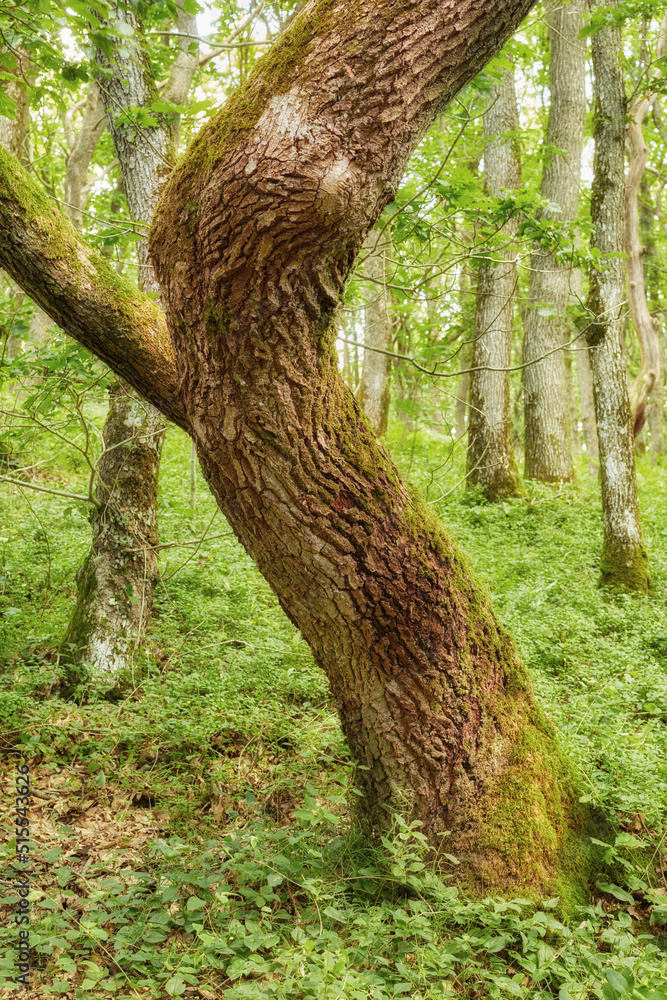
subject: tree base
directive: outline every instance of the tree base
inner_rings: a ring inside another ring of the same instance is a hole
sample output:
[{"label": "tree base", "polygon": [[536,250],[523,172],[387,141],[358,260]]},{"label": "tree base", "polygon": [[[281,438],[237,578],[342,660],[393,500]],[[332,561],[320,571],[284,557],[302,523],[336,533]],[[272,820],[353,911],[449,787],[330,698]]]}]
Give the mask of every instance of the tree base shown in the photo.
[{"label": "tree base", "polygon": [[648,596],[651,585],[648,569],[648,556],[643,546],[636,547],[630,550],[604,544],[600,568],[601,572],[599,586],[614,594],[629,594],[639,596]]}]

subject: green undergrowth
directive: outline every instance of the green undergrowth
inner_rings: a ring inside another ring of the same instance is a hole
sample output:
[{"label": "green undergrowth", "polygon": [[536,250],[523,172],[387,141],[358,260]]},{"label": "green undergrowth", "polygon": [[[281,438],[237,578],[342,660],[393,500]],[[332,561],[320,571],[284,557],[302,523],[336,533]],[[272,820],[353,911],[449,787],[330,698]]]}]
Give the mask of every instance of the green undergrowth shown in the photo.
[{"label": "green undergrowth", "polygon": [[[597,587],[601,537],[598,485],[581,469],[579,485],[558,490],[528,483],[525,497],[493,506],[458,484],[457,462],[443,466],[444,442],[423,434],[412,440],[394,427],[388,443],[403,471],[420,486],[482,578],[518,645],[540,700],[581,780],[584,804],[611,823],[596,839],[604,860],[589,902],[564,917],[558,896],[537,906],[525,900],[469,899],[455,887],[453,854],[438,875],[427,862],[419,829],[397,824],[391,837],[371,849],[353,823],[353,771],[325,680],[264,581],[240,549],[199,478],[195,511],[189,504],[188,442],[172,428],[165,447],[160,490],[161,542],[204,542],[164,549],[151,631],[115,697],[90,687],[68,702],[59,697],[57,651],[73,602],[75,574],[90,541],[83,504],[8,486],[0,490],[0,746],[8,782],[19,754],[31,761],[33,788],[42,791],[32,893],[33,978],[40,995],[146,997],[195,996],[307,998],[498,997],[659,1000],[667,988],[664,832],[667,794],[667,494],[662,470],[640,460],[640,492],[653,586],[649,599],[612,598]],[[85,489],[85,470],[67,455],[31,475],[35,484],[78,493]],[[40,461],[50,445],[36,435],[5,442],[17,468]],[[11,890],[4,896],[0,926],[0,977],[12,975]],[[9,826],[2,847],[7,862],[15,849]],[[97,816],[107,838],[96,845]],[[86,829],[88,852],[75,853]]]}]

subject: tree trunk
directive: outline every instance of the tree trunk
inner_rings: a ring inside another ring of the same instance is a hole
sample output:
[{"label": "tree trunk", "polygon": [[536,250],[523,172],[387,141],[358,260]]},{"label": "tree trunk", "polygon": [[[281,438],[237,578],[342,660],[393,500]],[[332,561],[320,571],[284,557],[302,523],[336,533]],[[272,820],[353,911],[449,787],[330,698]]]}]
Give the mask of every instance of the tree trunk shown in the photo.
[{"label": "tree trunk", "polygon": [[[604,535],[601,565],[601,583],[613,589],[645,594],[648,590],[647,556],[643,545],[638,504],[633,443],[633,425],[625,367],[621,351],[621,314],[624,297],[623,249],[624,195],[624,163],[626,100],[621,64],[622,42],[618,28],[603,27],[593,37],[593,60],[595,79],[595,157],[591,209],[594,233],[590,244],[605,254],[605,270],[592,269],[590,275],[589,308],[592,318],[586,331],[595,401],[601,472]],[[592,7],[600,5],[594,0]]]},{"label": "tree trunk", "polygon": [[70,116],[64,115],[65,133],[71,151],[66,163],[65,182],[65,193],[66,211],[74,226],[80,231],[83,227],[83,213],[86,205],[90,163],[100,138],[106,126],[106,117],[99,98],[99,89],[96,81],[90,81],[87,92],[85,109],[79,132],[75,135]]},{"label": "tree trunk", "polygon": [[[402,11],[373,1],[359,4],[353,22],[345,3],[311,5],[299,16],[246,88],[199,137],[168,183],[152,228],[152,246],[182,370],[182,385],[204,473],[225,515],[329,677],[352,756],[367,769],[359,772],[368,824],[383,830],[397,809],[420,821],[433,844],[444,830],[455,830],[455,844],[473,877],[494,885],[545,884],[571,816],[567,778],[550,729],[537,712],[511,643],[494,618],[487,600],[444,531],[407,489],[339,376],[332,323],[346,278],[366,233],[393,195],[409,154],[438,107],[464,80],[450,68],[462,62],[449,46],[466,47],[470,63],[485,59],[482,24],[497,38],[498,21],[517,5],[460,2],[455,16],[429,0]],[[331,38],[347,59],[333,62]]]},{"label": "tree trunk", "polygon": [[[391,250],[391,242],[388,236],[372,230],[363,247],[367,255],[364,264],[364,274],[370,280],[365,291],[367,302],[364,311],[364,346],[389,352],[391,347],[393,331],[390,307],[390,293],[386,284],[387,259]],[[367,416],[371,426],[379,438],[385,435],[389,417],[391,357],[372,350],[364,350],[361,380],[357,396],[360,406]]]},{"label": "tree trunk", "polygon": [[577,374],[583,426],[585,449],[589,473],[593,475],[597,474],[598,444],[594,397],[589,358],[589,349],[586,337],[582,334],[575,343]]},{"label": "tree trunk", "polygon": [[[68,688],[85,679],[87,669],[114,687],[123,672],[130,668],[133,653],[149,622],[158,575],[158,558],[153,546],[158,545],[157,492],[161,452],[167,425],[165,417],[127,386],[115,386],[110,393],[110,407],[103,433],[105,449],[99,464],[98,506],[92,511],[93,546],[77,576],[77,600],[62,648]],[[100,135],[108,122],[119,160],[131,217],[149,224],[157,203],[158,191],[173,159],[175,121],[162,118],[158,127],[137,129],[117,121],[123,110],[148,106],[157,95],[154,77],[141,46],[141,24],[135,16],[117,11],[119,19],[129,22],[135,31],[133,59],[119,61],[98,57],[108,74],[100,78],[103,108],[99,107],[97,82],[90,84],[83,123],[67,165],[68,211],[75,227],[81,227],[89,165]],[[167,91],[169,100],[185,101],[197,60],[181,47]],[[147,241],[141,240],[137,246],[140,287],[158,295],[160,290],[148,257]],[[190,14],[184,28],[192,32]],[[118,496],[116,484],[122,484],[122,496]],[[122,477],[117,463],[122,456]]]},{"label": "tree trunk", "polygon": [[[558,349],[563,342],[563,325],[568,297],[571,267],[557,262],[553,253],[536,249],[533,253],[523,340],[524,361],[528,366],[524,370],[525,454],[525,476],[547,482],[572,481],[574,476],[567,424],[563,358]],[[547,17],[551,49],[550,76],[551,101],[546,135],[545,162],[541,188],[541,196],[561,209],[555,214],[560,221],[569,222],[576,218],[587,107],[585,92],[586,55],[584,42],[579,39],[586,0],[571,0],[569,4],[554,3]],[[542,212],[551,216],[551,208]]]},{"label": "tree trunk", "polygon": [[160,456],[164,434],[161,426],[155,432],[153,410],[150,404],[142,403],[123,386],[117,385],[110,393],[111,406],[104,427],[104,450],[98,466],[97,505],[91,518],[93,529],[93,546],[77,574],[77,601],[60,651],[66,668],[66,685],[71,690],[85,678],[84,668],[89,668],[94,678],[114,687],[120,674],[131,666],[133,649],[144,634],[150,615],[157,570],[157,486]]},{"label": "tree trunk", "polygon": [[[630,389],[630,399],[634,433],[638,434],[644,425],[646,405],[660,376],[660,353],[657,327],[649,310],[645,287],[643,258],[645,250],[641,241],[639,219],[639,192],[647,161],[648,151],[643,135],[642,126],[655,94],[647,93],[631,107],[627,129],[627,140],[630,156],[630,161],[625,182],[625,223],[624,227],[625,257],[628,297],[632,319],[639,343],[641,360],[639,372]],[[667,39],[667,14],[664,14],[659,28],[655,57],[657,62],[664,56]]]},{"label": "tree trunk", "polygon": [[[481,487],[487,499],[494,501],[520,494],[520,485],[511,442],[510,372],[490,369],[509,369],[511,362],[515,292],[517,283],[516,250],[512,245],[519,223],[511,219],[503,229],[508,245],[504,252],[505,260],[498,263],[484,262],[478,270],[477,293],[468,429],[467,471],[469,484]],[[493,102],[484,116],[484,133],[487,138],[484,150],[484,174],[486,189],[491,196],[498,197],[503,190],[517,190],[522,182],[516,135],[505,135],[518,130],[519,124],[513,71],[507,70],[494,90]]]},{"label": "tree trunk", "polygon": [[0,69],[11,78],[3,80],[3,91],[16,103],[15,116],[11,118],[0,116],[0,145],[7,150],[23,164],[27,165],[30,159],[27,144],[27,138],[29,126],[29,96],[26,84],[29,70],[29,54],[19,51],[15,52],[1,51],[0,56]]},{"label": "tree trunk", "polygon": [[[173,397],[174,372],[167,370],[166,405],[191,429],[205,475],[225,515],[328,675],[364,795],[362,810],[371,829],[387,829],[395,811],[419,821],[434,847],[449,830],[467,886],[486,892],[560,892],[570,901],[585,898],[590,850],[574,780],[550,725],[536,707],[527,677],[480,584],[429,509],[406,486],[338,374],[334,323],[342,292],[364,238],[395,191],[410,155],[434,118],[503,43],[530,7],[530,0],[459,0],[447,8],[438,0],[418,0],[407,6],[360,0],[351,19],[345,0],[310,2],[239,90],[202,130],[168,182],[154,220],[151,240],[178,363],[178,397]],[[35,199],[35,188],[0,151],[0,256],[31,289],[52,264],[35,256],[36,247],[53,245],[62,228],[51,208],[34,235],[25,199]],[[81,330],[91,296],[102,297],[107,273],[94,255],[102,276],[68,300],[73,329]],[[124,333],[125,341],[142,372],[153,347]],[[107,317],[100,328],[81,333],[109,358]],[[139,313],[142,300],[134,294],[122,316]],[[60,257],[60,277],[71,287],[70,267]],[[146,394],[159,399],[154,378],[147,378]],[[53,313],[65,307],[56,292]]]}]

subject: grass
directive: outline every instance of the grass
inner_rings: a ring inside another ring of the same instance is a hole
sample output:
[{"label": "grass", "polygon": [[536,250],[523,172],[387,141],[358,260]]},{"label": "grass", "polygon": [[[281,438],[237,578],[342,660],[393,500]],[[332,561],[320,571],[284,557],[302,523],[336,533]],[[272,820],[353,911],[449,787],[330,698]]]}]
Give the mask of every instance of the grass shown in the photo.
[{"label": "grass", "polygon": [[[381,846],[370,847],[355,828],[353,772],[324,678],[263,580],[231,536],[187,548],[164,550],[151,630],[135,660],[124,698],[110,703],[100,690],[73,704],[57,697],[57,645],[72,605],[75,573],[89,542],[86,514],[76,503],[5,486],[0,493],[0,760],[4,788],[2,857],[11,863],[15,851],[13,801],[16,760],[31,762],[33,862],[31,902],[32,996],[204,997],[355,998],[507,997],[620,1000],[667,996],[665,840],[667,801],[667,490],[662,470],[640,459],[640,495],[654,588],[649,600],[609,599],[596,586],[601,536],[598,485],[581,469],[577,486],[559,490],[528,483],[526,498],[492,506],[459,486],[458,460],[443,466],[444,441],[432,435],[405,436],[394,425],[388,442],[403,470],[427,492],[434,505],[484,578],[532,673],[537,693],[580,771],[588,798],[611,816],[617,831],[590,905],[566,919],[553,899],[537,909],[525,901],[469,900],[426,864],[420,832],[400,824]],[[184,540],[228,531],[200,479],[194,518],[188,503],[187,442],[172,428],[165,447],[160,490],[161,541]],[[11,921],[15,895],[10,881],[2,901],[0,995],[11,996],[16,928]],[[78,493],[83,472],[65,456],[39,481]],[[39,455],[48,445],[40,438],[30,445]]]}]

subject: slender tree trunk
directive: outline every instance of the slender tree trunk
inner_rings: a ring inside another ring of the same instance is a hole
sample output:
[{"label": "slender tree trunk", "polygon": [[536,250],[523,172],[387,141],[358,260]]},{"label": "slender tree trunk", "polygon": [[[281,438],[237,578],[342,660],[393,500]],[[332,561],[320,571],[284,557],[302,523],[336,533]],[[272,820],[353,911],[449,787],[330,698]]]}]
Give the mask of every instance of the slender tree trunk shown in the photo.
[{"label": "slender tree trunk", "polygon": [[26,84],[29,71],[29,57],[27,53],[18,51],[14,52],[0,51],[0,69],[9,75],[9,79],[3,79],[3,91],[16,103],[15,116],[11,118],[0,116],[0,145],[7,150],[23,164],[28,164],[29,160],[27,145],[27,138],[29,126],[29,96]]},{"label": "slender tree trunk", "polygon": [[[605,270],[592,269],[590,275],[589,309],[592,316],[587,335],[595,402],[601,471],[604,535],[601,565],[601,583],[613,589],[645,594],[649,587],[646,552],[643,545],[636,485],[632,419],[625,366],[621,351],[621,314],[624,297],[623,249],[624,191],[624,163],[626,100],[621,62],[622,42],[619,29],[604,26],[593,37],[593,60],[595,79],[595,159],[591,209],[594,232],[591,243],[605,255]],[[592,7],[602,6],[593,0]]]},{"label": "slender tree trunk", "polygon": [[658,339],[659,363],[659,373],[653,389],[651,402],[648,408],[648,419],[650,434],[651,459],[654,464],[664,453],[664,382],[663,375],[665,364],[664,334],[658,317],[661,306],[659,272],[656,268],[655,217],[651,194],[645,172],[641,187],[642,197],[640,216],[642,237],[645,245],[644,264],[647,297]]},{"label": "slender tree trunk", "polygon": [[[650,313],[646,295],[643,258],[645,250],[641,242],[639,218],[639,192],[647,161],[648,151],[643,135],[642,126],[655,94],[648,93],[640,98],[630,110],[627,134],[630,161],[625,183],[625,220],[624,233],[628,298],[633,324],[639,342],[641,359],[639,373],[630,388],[630,400],[635,436],[641,431],[645,420],[645,411],[648,400],[660,375],[660,353],[657,327]],[[660,60],[664,55],[667,42],[667,14],[664,14],[659,29],[656,50],[656,60]]]},{"label": "slender tree trunk", "polygon": [[[477,298],[473,352],[469,414],[467,464],[468,484],[481,486],[488,500],[497,500],[520,494],[520,485],[511,441],[510,372],[488,369],[509,369],[511,362],[515,293],[517,281],[516,250],[511,246],[518,227],[516,220],[511,220],[503,227],[508,245],[504,252],[505,260],[498,263],[485,263],[478,269]],[[503,190],[517,190],[521,185],[521,171],[517,148],[518,113],[513,71],[507,70],[494,90],[493,101],[484,116],[484,133],[487,138],[484,150],[484,178],[488,193],[497,198]]]},{"label": "slender tree trunk", "polygon": [[[364,263],[364,272],[369,280],[365,291],[367,302],[364,311],[365,330],[364,335],[365,347],[388,351],[391,347],[393,330],[390,306],[391,298],[387,283],[387,261],[391,251],[391,242],[387,234],[381,235],[380,231],[372,231],[363,246],[367,256]],[[378,437],[384,436],[387,429],[391,391],[391,357],[371,350],[364,350],[360,387],[357,396],[361,407]]]},{"label": "slender tree trunk", "polygon": [[[562,756],[553,728],[540,713],[516,652],[469,567],[430,510],[406,485],[339,376],[334,319],[359,248],[395,192],[410,155],[440,111],[500,47],[530,8],[530,0],[461,0],[444,8],[440,0],[418,0],[404,7],[384,0],[358,0],[353,19],[346,0],[309,3],[237,93],[202,130],[168,182],[153,223],[151,241],[174,345],[173,356],[157,350],[153,331],[159,326],[151,303],[126,291],[122,308],[113,296],[105,314],[91,327],[91,310],[108,288],[108,271],[97,254],[70,246],[68,230],[33,183],[0,150],[0,261],[87,342],[192,432],[204,473],[224,513],[329,678],[364,795],[362,809],[369,827],[387,830],[396,811],[422,823],[425,834],[438,850],[448,830],[467,885],[485,892],[566,892],[569,900],[586,899],[590,844],[572,770]],[[53,268],[46,250],[59,245],[59,283],[38,284]],[[36,233],[26,203],[46,213]],[[152,356],[162,361],[159,378],[145,368]],[[84,290],[72,280],[76,264],[87,278]]]},{"label": "slender tree trunk", "polygon": [[589,472],[593,475],[597,474],[598,443],[594,396],[589,359],[589,351],[588,342],[583,334],[575,343],[577,370],[577,376],[582,416],[585,448]]},{"label": "slender tree trunk", "polygon": [[[161,452],[167,425],[164,416],[126,385],[111,388],[109,413],[103,430],[104,450],[98,466],[97,506],[92,513],[93,544],[90,552],[78,573],[76,605],[62,646],[68,688],[83,680],[89,670],[113,688],[124,671],[130,667],[133,651],[143,636],[150,617],[158,574],[158,560],[154,546],[158,544],[157,491]],[[132,60],[112,61],[100,56],[100,61],[109,74],[99,78],[102,101],[98,101],[98,83],[90,83],[82,128],[73,146],[67,169],[68,211],[75,226],[81,228],[88,172],[95,146],[107,123],[113,137],[122,173],[131,217],[149,224],[156,206],[159,188],[173,161],[175,121],[162,118],[158,127],[137,129],[116,122],[124,108],[148,106],[157,94],[152,71],[141,48],[136,45]],[[181,46],[167,91],[168,99],[181,103],[186,99],[197,59]],[[138,242],[139,286],[157,295],[160,290],[148,257],[146,240]],[[140,40],[141,24],[132,14],[116,12],[121,19],[130,22]],[[192,34],[191,14],[181,29]]]},{"label": "slender tree trunk", "polygon": [[[574,473],[568,436],[563,358],[558,349],[563,342],[563,323],[568,299],[570,267],[557,262],[553,254],[537,249],[533,253],[523,340],[524,362],[529,364],[524,370],[525,447],[525,476],[547,482],[572,481]],[[546,136],[545,163],[541,188],[542,197],[559,206],[558,219],[566,223],[576,218],[587,105],[585,94],[585,43],[578,38],[583,25],[585,0],[571,0],[569,4],[554,3],[547,17],[551,49],[550,72],[551,101]]]},{"label": "slender tree trunk", "polygon": [[[579,429],[579,413],[575,388],[574,365],[573,361],[575,356],[576,345],[573,349],[572,342],[576,334],[576,328],[573,323],[568,322],[565,328],[565,343],[571,346],[565,348],[563,354],[565,370],[565,382],[572,453],[575,458],[582,458],[581,436]],[[577,267],[570,272],[570,304],[579,304],[582,300],[582,271]]]}]

